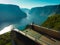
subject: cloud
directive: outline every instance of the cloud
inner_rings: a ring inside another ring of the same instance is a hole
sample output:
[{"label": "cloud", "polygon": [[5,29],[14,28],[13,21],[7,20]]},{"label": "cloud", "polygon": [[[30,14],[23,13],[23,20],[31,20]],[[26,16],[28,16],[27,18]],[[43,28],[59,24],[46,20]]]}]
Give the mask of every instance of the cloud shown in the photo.
[{"label": "cloud", "polygon": [[17,1],[11,0],[0,0],[0,3],[5,4],[12,4],[19,5],[15,2]]},{"label": "cloud", "polygon": [[13,29],[13,25],[10,25],[6,27],[0,31],[0,35],[10,31]]}]

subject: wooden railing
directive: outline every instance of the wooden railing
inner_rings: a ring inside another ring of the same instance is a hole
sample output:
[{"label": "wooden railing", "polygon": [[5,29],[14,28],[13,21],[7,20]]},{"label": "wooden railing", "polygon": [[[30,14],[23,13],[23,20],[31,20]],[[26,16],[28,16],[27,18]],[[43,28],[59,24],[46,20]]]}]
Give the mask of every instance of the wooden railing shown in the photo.
[{"label": "wooden railing", "polygon": [[40,33],[48,36],[49,37],[56,38],[54,39],[60,40],[60,32],[52,30],[53,29],[44,28],[46,27],[41,27],[37,25],[30,25],[31,28],[36,31]]}]

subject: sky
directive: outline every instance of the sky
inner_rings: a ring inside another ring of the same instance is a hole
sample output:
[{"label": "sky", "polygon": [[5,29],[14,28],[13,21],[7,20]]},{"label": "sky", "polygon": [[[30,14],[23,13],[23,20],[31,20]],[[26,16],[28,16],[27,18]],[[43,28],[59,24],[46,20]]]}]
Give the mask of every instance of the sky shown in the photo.
[{"label": "sky", "polygon": [[55,5],[60,4],[60,0],[0,0],[0,5],[1,3],[6,4],[12,4],[17,5],[22,8],[29,8],[29,9],[33,7],[39,7],[49,5]]}]

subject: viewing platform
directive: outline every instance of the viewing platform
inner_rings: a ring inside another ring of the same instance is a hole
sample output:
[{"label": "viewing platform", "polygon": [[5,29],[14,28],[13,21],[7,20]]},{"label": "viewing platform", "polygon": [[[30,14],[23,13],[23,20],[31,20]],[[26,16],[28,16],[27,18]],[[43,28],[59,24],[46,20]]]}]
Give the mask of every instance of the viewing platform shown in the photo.
[{"label": "viewing platform", "polygon": [[[48,35],[44,35],[46,32],[43,34],[41,34],[39,30],[39,33],[37,28],[37,31],[32,29],[31,26],[32,28],[31,24],[29,27],[22,31],[17,29],[12,30],[11,32],[12,42],[15,42],[12,44],[16,45],[20,44],[21,45],[59,45],[60,44],[60,40],[58,40],[50,36],[48,36],[49,34]],[[36,25],[32,25],[35,26],[36,26]],[[35,29],[34,26],[33,28]],[[51,33],[53,33],[52,31]],[[38,27],[39,26],[37,26],[37,27]],[[45,29],[45,28],[44,27],[44,29]],[[43,30],[43,32],[44,32],[44,31]]]}]

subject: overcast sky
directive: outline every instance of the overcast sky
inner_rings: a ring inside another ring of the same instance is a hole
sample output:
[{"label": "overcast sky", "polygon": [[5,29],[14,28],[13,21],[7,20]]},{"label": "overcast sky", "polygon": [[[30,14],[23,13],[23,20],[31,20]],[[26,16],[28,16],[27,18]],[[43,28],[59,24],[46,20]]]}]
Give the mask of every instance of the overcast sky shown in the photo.
[{"label": "overcast sky", "polygon": [[14,4],[20,6],[22,8],[27,8],[38,7],[48,5],[53,5],[60,4],[60,0],[0,0],[0,3],[9,4]]}]

